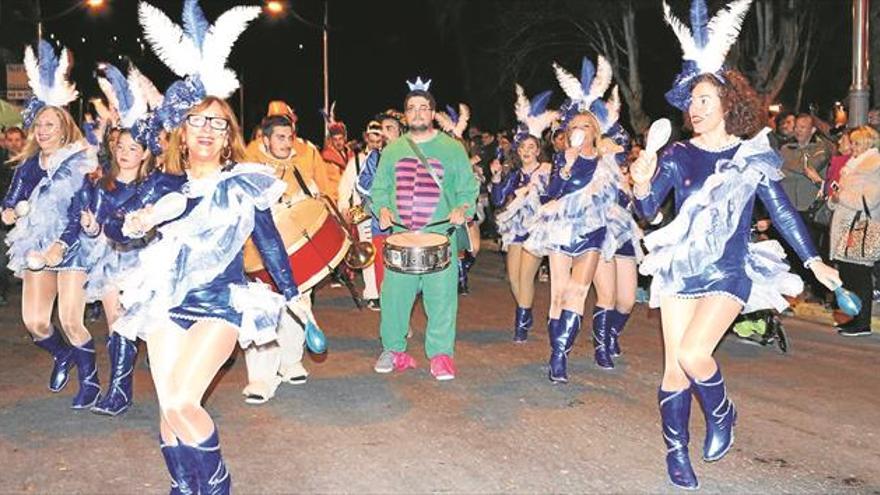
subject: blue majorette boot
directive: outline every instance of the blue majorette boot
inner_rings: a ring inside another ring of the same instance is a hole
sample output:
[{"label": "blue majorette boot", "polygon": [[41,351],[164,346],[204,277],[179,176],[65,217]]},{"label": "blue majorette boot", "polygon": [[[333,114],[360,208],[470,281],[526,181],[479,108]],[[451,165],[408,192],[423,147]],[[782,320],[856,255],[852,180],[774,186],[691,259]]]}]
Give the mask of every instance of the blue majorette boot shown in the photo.
[{"label": "blue majorette boot", "polygon": [[94,341],[91,339],[81,346],[76,346],[72,347],[73,353],[73,360],[76,364],[79,389],[72,402],[71,408],[76,409],[84,409],[89,408],[95,404],[100,393],[100,386],[97,371]]},{"label": "blue majorette boot", "polygon": [[170,495],[197,495],[199,489],[194,460],[189,457],[184,447],[178,441],[178,445],[168,445],[160,441],[160,448],[171,478]]},{"label": "blue majorette boot", "polygon": [[550,336],[551,350],[549,378],[552,382],[563,383],[568,382],[567,373],[567,361],[568,355],[574,345],[575,340],[581,325],[582,316],[568,310],[562,310],[559,320],[551,320],[548,326],[548,332]]},{"label": "blue majorette boot", "polygon": [[69,380],[69,370],[74,365],[73,356],[73,351],[70,345],[65,342],[60,333],[54,326],[50,326],[52,332],[47,338],[40,340],[34,340],[35,345],[43,349],[52,355],[54,362],[49,381],[49,390],[57,393],[63,389]]},{"label": "blue majorette boot", "polygon": [[529,331],[533,325],[533,317],[531,308],[525,308],[517,306],[515,317],[515,327],[513,341],[516,343],[522,343],[527,341]]},{"label": "blue majorette boot", "polygon": [[670,392],[658,388],[658,400],[661,417],[663,436],[667,451],[666,458],[668,478],[671,483],[677,487],[689,490],[697,490],[699,484],[691,464],[688,451],[689,435],[688,427],[692,400],[691,388]]},{"label": "blue majorette boot", "polygon": [[735,407],[732,401],[728,399],[725,384],[719,367],[713,376],[704,381],[692,380],[694,391],[702,404],[706,425],[706,434],[703,451],[703,459],[708,462],[720,460],[730,449],[734,441],[734,430],[737,414]]},{"label": "blue majorette boot", "polygon": [[110,335],[108,343],[108,349],[110,357],[110,378],[107,393],[101,396],[91,411],[96,413],[113,416],[123,413],[131,406],[133,397],[133,382],[134,362],[137,355],[137,346],[136,342],[128,339],[115,332]]},{"label": "blue majorette boot", "polygon": [[551,382],[567,382],[566,365],[567,356],[565,349],[565,340],[561,338],[561,323],[559,319],[548,319],[548,330],[551,352],[549,363],[549,378]]},{"label": "blue majorette boot", "polygon": [[593,329],[592,333],[594,349],[594,356],[596,364],[601,368],[606,369],[614,369],[614,364],[608,350],[610,327],[609,315],[612,310],[607,309],[596,306],[593,310]]},{"label": "blue majorette boot", "polygon": [[619,338],[630,316],[630,313],[622,313],[613,308],[609,313],[610,326],[608,350],[611,357],[619,357],[621,354],[621,350],[619,344]]},{"label": "blue majorette boot", "polygon": [[203,495],[229,495],[231,486],[231,476],[222,458],[217,431],[216,428],[209,438],[195,446],[181,444],[188,457],[192,459],[198,481],[198,494]]}]

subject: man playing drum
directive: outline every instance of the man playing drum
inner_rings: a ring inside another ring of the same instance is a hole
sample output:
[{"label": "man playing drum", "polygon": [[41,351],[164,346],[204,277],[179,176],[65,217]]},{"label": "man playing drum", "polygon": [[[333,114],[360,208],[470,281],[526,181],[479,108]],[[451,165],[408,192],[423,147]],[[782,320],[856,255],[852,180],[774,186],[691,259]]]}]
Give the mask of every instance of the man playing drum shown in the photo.
[{"label": "man playing drum", "polygon": [[[301,384],[306,382],[308,373],[302,364],[305,337],[303,327],[285,310],[279,322],[277,341],[261,346],[252,345],[245,350],[245,360],[248,372],[248,384],[242,392],[248,404],[261,404],[272,398],[277,387],[282,381],[293,384]],[[282,200],[295,202],[311,195],[303,191],[301,186],[294,173],[296,169],[311,193],[317,192],[315,172],[319,170],[323,171],[322,167],[305,167],[301,169],[294,160],[297,155],[293,147],[295,137],[293,125],[288,116],[273,115],[265,118],[261,123],[262,137],[252,142],[247,148],[246,157],[248,161],[268,164],[275,169],[276,176],[285,181],[288,186]]]},{"label": "man playing drum", "polygon": [[[435,100],[428,90],[428,84],[417,79],[416,83],[409,83],[410,91],[403,102],[410,131],[387,145],[382,155],[372,188],[373,211],[379,216],[381,228],[394,227],[395,232],[415,231],[406,234],[407,238],[417,237],[419,232],[447,234],[450,225],[459,226],[473,215],[478,188],[467,154],[460,143],[433,128]],[[382,374],[416,367],[415,361],[406,351],[410,316],[417,293],[421,290],[427,321],[425,350],[430,362],[432,375],[439,380],[453,379],[456,373],[453,357],[456,330],[458,266],[446,259],[446,267],[433,273],[419,274],[398,272],[385,258],[389,269],[386,273],[380,296],[382,307],[380,329],[383,351],[373,369]],[[458,250],[455,236],[449,236],[449,246],[454,254]],[[385,246],[392,245],[393,234]]]}]

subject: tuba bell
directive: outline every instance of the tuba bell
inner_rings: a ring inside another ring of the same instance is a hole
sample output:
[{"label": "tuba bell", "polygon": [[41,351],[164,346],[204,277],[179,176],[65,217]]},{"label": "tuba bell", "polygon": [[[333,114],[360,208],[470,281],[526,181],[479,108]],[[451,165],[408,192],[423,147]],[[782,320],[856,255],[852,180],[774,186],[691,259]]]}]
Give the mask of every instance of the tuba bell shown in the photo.
[{"label": "tuba bell", "polygon": [[[334,201],[322,194],[320,197],[324,202],[333,216],[342,227],[345,234],[351,242],[351,246],[345,256],[344,261],[346,265],[355,270],[359,270],[370,266],[375,260],[376,251],[372,243],[368,241],[358,241],[353,237],[351,226],[361,222],[353,222],[350,224],[343,218],[336,206]],[[369,216],[361,206],[357,205],[356,207],[360,209],[361,214]],[[353,218],[354,216],[354,207],[351,208]]]},{"label": "tuba bell", "polygon": [[351,222],[353,225],[357,225],[369,219],[370,219],[370,214],[366,212],[366,211],[362,205],[353,205],[349,210],[351,218]]}]

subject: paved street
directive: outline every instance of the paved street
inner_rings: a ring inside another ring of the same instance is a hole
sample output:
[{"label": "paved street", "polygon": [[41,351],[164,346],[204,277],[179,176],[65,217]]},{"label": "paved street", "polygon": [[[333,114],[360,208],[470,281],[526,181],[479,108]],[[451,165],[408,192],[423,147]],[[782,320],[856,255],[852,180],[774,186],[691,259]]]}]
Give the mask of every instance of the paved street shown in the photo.
[{"label": "paved street", "polygon": [[[624,355],[613,372],[599,370],[593,363],[587,324],[573,353],[569,385],[551,385],[546,378],[547,335],[541,323],[525,346],[510,343],[513,302],[503,281],[500,255],[485,251],[473,269],[472,294],[461,299],[456,360],[460,372],[454,381],[441,383],[431,379],[423,352],[424,317],[419,309],[414,313],[411,350],[421,366],[416,370],[388,376],[374,373],[371,366],[379,352],[378,313],[355,310],[344,289],[322,289],[315,311],[329,338],[329,355],[306,363],[312,374],[306,386],[283,385],[274,401],[262,406],[245,405],[239,392],[246,382],[243,357],[218,380],[205,403],[217,422],[236,493],[655,493],[672,491],[665,479],[664,453],[655,398],[662,368],[658,313],[638,306],[622,340]],[[721,461],[710,465],[698,459],[704,434],[702,415],[695,408],[691,425],[691,454],[705,493],[880,493],[880,337],[842,339],[830,328],[830,316],[813,313],[811,319],[784,319],[793,349],[785,356],[774,348],[747,345],[728,337],[717,353],[740,413],[735,448]],[[168,493],[168,478],[158,449],[157,407],[149,372],[142,363],[137,364],[135,405],[124,417],[108,418],[67,408],[76,388],[73,382],[60,394],[51,394],[46,387],[51,358],[31,344],[20,322],[17,295],[0,315],[0,493]],[[544,322],[549,285],[539,284],[536,320]],[[106,381],[106,356],[101,345],[100,378]],[[92,325],[102,342],[106,330]]]}]

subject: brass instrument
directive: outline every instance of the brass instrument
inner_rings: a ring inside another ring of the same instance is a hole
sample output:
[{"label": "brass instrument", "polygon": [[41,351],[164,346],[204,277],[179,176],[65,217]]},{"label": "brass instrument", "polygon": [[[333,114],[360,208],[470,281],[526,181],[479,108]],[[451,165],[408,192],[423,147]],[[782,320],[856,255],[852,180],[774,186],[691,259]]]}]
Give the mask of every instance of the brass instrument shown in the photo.
[{"label": "brass instrument", "polygon": [[370,219],[370,215],[361,204],[357,205],[353,205],[349,210],[351,218],[351,222],[353,225],[357,225],[369,219]]},{"label": "brass instrument", "polygon": [[[323,193],[319,196],[325,203],[331,213],[337,220],[342,227],[351,244],[351,246],[345,256],[344,263],[352,269],[358,270],[366,268],[374,263],[376,254],[375,248],[371,242],[354,239],[351,233],[351,225],[343,217],[339,211],[334,201]],[[358,204],[361,214],[369,216]],[[354,206],[351,210],[354,219]],[[355,225],[360,222],[352,221]]]}]

